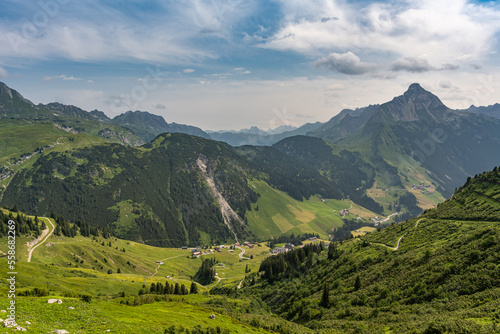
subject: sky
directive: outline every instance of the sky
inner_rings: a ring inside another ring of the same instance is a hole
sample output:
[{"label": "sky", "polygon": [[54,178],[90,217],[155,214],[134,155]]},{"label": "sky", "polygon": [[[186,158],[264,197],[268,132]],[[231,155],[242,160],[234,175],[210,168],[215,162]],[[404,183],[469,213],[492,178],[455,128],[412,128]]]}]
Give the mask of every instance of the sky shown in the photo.
[{"label": "sky", "polygon": [[327,121],[342,110],[386,102],[403,93],[411,83],[417,82],[438,96],[448,107],[456,109],[500,103],[500,64],[498,52],[500,48],[500,4],[494,1],[436,0],[353,1],[321,0],[175,0],[168,1],[70,0],[1,0],[0,5],[0,80],[36,104],[54,102],[75,105],[89,111],[98,109],[113,117],[129,110],[142,110],[163,116],[166,121],[194,125],[206,130],[239,129],[253,126],[268,129],[284,125],[299,126],[307,122]]}]

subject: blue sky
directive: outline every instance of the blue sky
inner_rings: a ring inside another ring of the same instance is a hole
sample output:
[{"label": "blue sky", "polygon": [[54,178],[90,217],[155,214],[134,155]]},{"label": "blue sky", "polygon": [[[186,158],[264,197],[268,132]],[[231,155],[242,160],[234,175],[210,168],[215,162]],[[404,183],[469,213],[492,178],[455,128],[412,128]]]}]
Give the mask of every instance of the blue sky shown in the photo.
[{"label": "blue sky", "polygon": [[404,92],[409,84],[417,81],[437,95],[451,108],[465,108],[472,104],[485,105],[500,102],[500,65],[498,56],[500,29],[500,7],[497,2],[452,0],[383,1],[287,0],[264,1],[254,0],[141,1],[3,0],[0,4],[0,79],[35,103],[59,102],[76,105],[87,110],[99,109],[112,117],[128,110],[145,110],[161,115],[169,122],[187,123],[211,130],[244,128],[253,125],[265,128],[327,120],[345,108],[354,108],[387,101]]}]

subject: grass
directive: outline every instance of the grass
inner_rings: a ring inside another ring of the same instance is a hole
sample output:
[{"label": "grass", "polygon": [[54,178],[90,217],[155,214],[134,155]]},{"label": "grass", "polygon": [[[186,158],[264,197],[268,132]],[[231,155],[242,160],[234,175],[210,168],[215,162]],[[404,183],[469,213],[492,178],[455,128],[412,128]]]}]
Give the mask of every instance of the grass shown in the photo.
[{"label": "grass", "polygon": [[[334,228],[342,226],[343,223],[342,218],[338,213],[341,209],[348,209],[352,206],[350,201],[342,201],[329,199],[325,199],[315,196],[301,202],[292,198],[285,193],[271,187],[263,181],[253,181],[249,184],[261,195],[257,203],[252,204],[252,211],[248,212],[246,217],[250,228],[260,239],[268,239],[284,234],[295,234],[314,233],[319,234],[322,238],[327,239],[330,231]],[[366,220],[377,215],[356,205],[351,207],[355,212],[348,217],[353,219],[357,213]]]},{"label": "grass", "polygon": [[[218,313],[216,307],[211,306],[210,301],[218,298],[199,295],[190,295],[188,296],[171,296],[169,300],[135,306],[127,305],[120,303],[134,298],[98,299],[87,303],[78,299],[59,297],[63,300],[63,304],[48,304],[47,299],[55,297],[18,297],[16,305],[17,323],[31,332],[46,333],[59,329],[64,329],[71,333],[102,333],[107,330],[124,333],[164,333],[165,329],[173,325],[181,324],[185,328],[191,328],[200,325],[204,328],[219,328],[228,330],[232,333],[271,333],[269,332],[246,324],[229,315]],[[215,320],[209,319],[209,314],[215,314]],[[11,329],[4,329],[8,332],[15,332]],[[230,300],[230,304],[239,302]],[[26,321],[32,323],[27,326]],[[5,307],[3,301],[1,307]]]},{"label": "grass", "polygon": [[[74,238],[52,235],[47,241],[33,252],[31,263],[26,263],[28,251],[26,243],[34,239],[33,237],[23,237],[17,239],[18,278],[22,289],[30,287],[49,288],[53,293],[78,292],[92,291],[93,295],[113,295],[123,291],[129,294],[136,294],[144,283],[148,286],[153,282],[164,282],[168,280],[172,283],[177,282],[189,286],[203,259],[209,257],[223,263],[223,267],[216,266],[216,271],[222,282],[213,282],[208,288],[221,284],[237,284],[244,278],[247,267],[254,272],[259,268],[261,262],[269,253],[269,248],[263,244],[258,245],[253,249],[245,247],[245,257],[253,259],[241,259],[239,248],[231,253],[228,246],[221,251],[204,255],[198,258],[191,258],[191,251],[174,248],[161,248],[115,238],[109,239],[94,239],[78,236]],[[0,243],[0,251],[7,252],[6,238],[1,238]],[[0,266],[6,267],[6,258],[0,258]],[[0,279],[7,279],[6,273],[0,273]],[[157,264],[156,261],[164,261],[163,265]],[[112,270],[112,274],[108,274],[108,270]],[[119,267],[121,273],[117,273]]]},{"label": "grass", "polygon": [[[285,325],[293,328],[299,326],[270,315],[267,307],[262,310],[252,299],[234,299],[218,296],[208,296],[208,289],[217,285],[237,286],[245,276],[247,268],[252,272],[257,271],[263,258],[269,255],[270,248],[261,243],[252,248],[245,247],[245,256],[252,259],[244,260],[239,257],[241,250],[236,248],[232,253],[227,246],[221,252],[192,259],[190,250],[155,247],[120,239],[88,238],[80,236],[73,238],[52,235],[48,240],[34,251],[31,262],[27,264],[27,242],[34,238],[29,236],[17,238],[16,293],[30,291],[34,288],[47,289],[51,297],[31,297],[17,296],[16,301],[17,323],[32,332],[46,333],[62,328],[72,333],[101,333],[108,329],[125,333],[163,333],[165,329],[174,325],[190,329],[199,325],[204,328],[221,328],[233,333],[271,333],[261,328],[249,326],[249,322]],[[174,296],[138,295],[139,290],[157,282],[181,283],[189,288],[194,274],[206,256],[215,258],[224,265],[216,267],[216,272],[221,279],[206,287],[201,287],[199,295]],[[3,270],[0,274],[0,295],[7,295],[7,272]],[[94,297],[90,303],[74,297],[88,293]],[[48,298],[61,298],[64,304],[47,304]],[[0,309],[7,309],[9,300],[5,298],[0,301]],[[6,251],[7,240],[3,237],[0,241],[0,249]],[[7,268],[7,257],[0,257],[0,267]],[[144,303],[135,301],[155,298],[159,300]],[[215,320],[208,319],[210,314],[216,314]],[[165,265],[159,265],[155,261],[163,261]],[[108,274],[109,268],[114,273]],[[6,329],[7,333],[14,330]],[[119,267],[122,273],[117,273]],[[125,297],[118,296],[125,293]]]},{"label": "grass", "polygon": [[359,236],[363,236],[367,234],[367,233],[371,233],[376,231],[377,229],[373,227],[362,227],[355,231],[352,231],[351,233],[354,237]]}]

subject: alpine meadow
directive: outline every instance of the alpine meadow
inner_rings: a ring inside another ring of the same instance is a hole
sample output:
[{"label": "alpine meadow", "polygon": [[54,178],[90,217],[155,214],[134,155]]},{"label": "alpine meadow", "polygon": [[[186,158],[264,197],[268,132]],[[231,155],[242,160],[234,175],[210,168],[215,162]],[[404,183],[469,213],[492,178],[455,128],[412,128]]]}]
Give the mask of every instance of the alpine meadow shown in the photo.
[{"label": "alpine meadow", "polygon": [[244,334],[250,333],[479,334],[500,333],[500,68],[497,55],[500,50],[500,5],[494,1],[467,0],[403,1],[354,0],[286,1],[240,0],[204,1],[93,1],[89,2],[8,0],[0,3],[0,286],[0,322],[3,332],[73,333]]}]

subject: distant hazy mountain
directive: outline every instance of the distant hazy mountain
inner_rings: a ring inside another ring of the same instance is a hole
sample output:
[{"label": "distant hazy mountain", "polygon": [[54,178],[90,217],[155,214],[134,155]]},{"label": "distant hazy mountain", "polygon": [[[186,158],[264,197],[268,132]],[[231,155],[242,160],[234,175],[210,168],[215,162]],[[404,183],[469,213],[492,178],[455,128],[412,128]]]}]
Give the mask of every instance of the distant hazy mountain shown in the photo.
[{"label": "distant hazy mountain", "polygon": [[256,127],[252,127],[249,129],[245,129],[237,132],[233,131],[221,132],[210,132],[210,137],[215,140],[225,142],[233,146],[252,145],[259,145],[270,146],[285,138],[298,135],[304,135],[316,129],[324,123],[317,122],[315,123],[308,123],[298,128],[287,126],[281,126],[275,129],[268,131],[262,130]]},{"label": "distant hazy mountain", "polygon": [[467,109],[461,111],[476,113],[477,114],[482,114],[491,116],[500,119],[500,104],[496,103],[496,104],[488,106],[483,106],[477,107],[473,105]]},{"label": "distant hazy mountain", "polygon": [[65,105],[58,103],[41,104],[35,105],[29,100],[24,98],[21,94],[0,82],[0,118],[9,119],[21,120],[40,123],[48,123],[52,124],[58,128],[71,133],[86,133],[100,137],[108,141],[121,143],[127,145],[135,146],[144,144],[144,140],[135,135],[132,131],[126,128],[109,123],[110,121],[103,112],[95,110],[90,113],[78,107]]},{"label": "distant hazy mountain", "polygon": [[128,111],[113,118],[111,122],[118,125],[125,127],[131,130],[140,137],[146,141],[151,141],[158,135],[162,133],[184,133],[210,139],[209,135],[199,128],[192,126],[174,123],[167,123],[163,117],[144,111]]},{"label": "distant hazy mountain", "polygon": [[109,122],[110,119],[102,112],[97,110],[91,111],[93,112],[88,112],[78,107],[70,105],[65,105],[57,102],[53,102],[45,105],[41,104],[37,105],[41,108],[44,108],[52,112],[57,115],[71,116],[91,120],[98,120],[102,121]]},{"label": "distant hazy mountain", "polygon": [[21,118],[34,119],[45,118],[49,116],[50,112],[42,108],[37,107],[30,101],[26,99],[19,93],[15,90],[0,82],[0,117],[5,118]]}]

